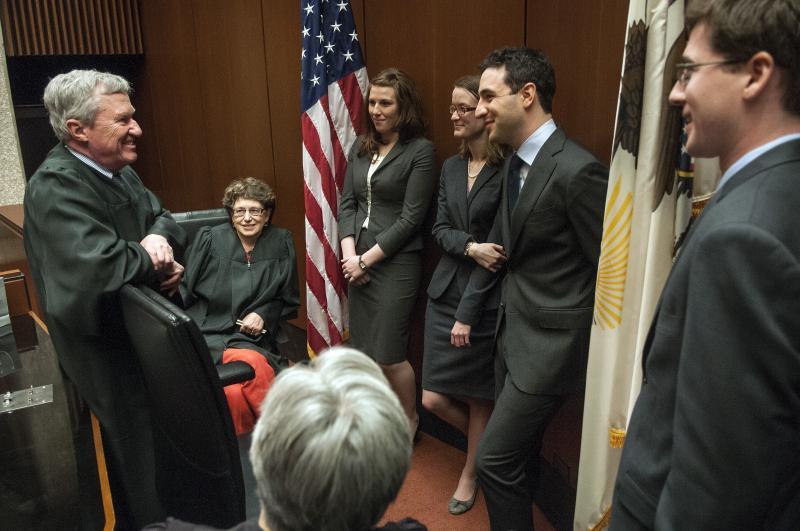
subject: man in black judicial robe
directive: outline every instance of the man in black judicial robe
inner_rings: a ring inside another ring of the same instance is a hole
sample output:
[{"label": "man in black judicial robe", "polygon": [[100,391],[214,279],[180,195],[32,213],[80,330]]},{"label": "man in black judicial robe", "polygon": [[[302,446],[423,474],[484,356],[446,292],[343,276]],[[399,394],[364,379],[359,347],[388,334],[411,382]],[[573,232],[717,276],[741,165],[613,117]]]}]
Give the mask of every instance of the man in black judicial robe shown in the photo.
[{"label": "man in black judicial robe", "polygon": [[142,134],[129,99],[129,83],[118,75],[76,70],[54,77],[45,89],[44,102],[59,142],[30,179],[25,194],[24,244],[46,322],[63,370],[100,422],[115,511],[117,528],[136,529],[164,517],[155,491],[153,445],[149,412],[141,378],[123,326],[117,292],[125,283],[147,283],[169,294],[177,288],[184,268],[172,256],[186,245],[186,235],[129,165],[137,159],[136,140]]}]

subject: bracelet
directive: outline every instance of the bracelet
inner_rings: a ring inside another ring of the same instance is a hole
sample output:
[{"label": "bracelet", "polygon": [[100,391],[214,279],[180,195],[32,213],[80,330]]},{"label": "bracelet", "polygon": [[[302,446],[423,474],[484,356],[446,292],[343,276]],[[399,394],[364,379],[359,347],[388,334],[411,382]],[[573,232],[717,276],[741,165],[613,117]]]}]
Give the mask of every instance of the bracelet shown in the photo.
[{"label": "bracelet", "polygon": [[363,260],[361,255],[359,255],[358,260],[358,265],[362,271],[367,271],[368,267],[366,263]]},{"label": "bracelet", "polygon": [[471,248],[475,243],[474,241],[468,241],[465,246],[464,251],[464,256],[470,257],[469,256],[469,252]]}]

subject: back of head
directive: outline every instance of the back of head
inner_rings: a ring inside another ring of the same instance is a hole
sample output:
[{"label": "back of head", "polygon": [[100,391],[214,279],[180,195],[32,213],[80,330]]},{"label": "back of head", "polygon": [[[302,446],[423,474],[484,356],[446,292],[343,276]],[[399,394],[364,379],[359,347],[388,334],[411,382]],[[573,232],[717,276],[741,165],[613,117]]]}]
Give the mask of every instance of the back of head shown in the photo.
[{"label": "back of head", "polygon": [[71,138],[65,122],[70,119],[75,119],[86,125],[93,125],[98,111],[98,103],[96,99],[97,95],[122,93],[129,94],[131,89],[128,81],[118,75],[90,70],[74,70],[58,75],[51,79],[45,89],[43,100],[45,106],[48,111],[50,123],[59,141],[66,142]]},{"label": "back of head", "polygon": [[411,447],[406,416],[378,365],[363,354],[353,349],[338,347],[327,351],[311,361],[308,366],[297,366],[280,374],[268,394],[253,436],[251,459],[267,524],[272,531],[365,531],[376,523],[399,490],[409,466]]},{"label": "back of head", "polygon": [[783,100],[785,111],[800,117],[800,0],[692,0],[687,7],[686,20],[688,31],[700,24],[706,24],[710,32],[711,43],[715,51],[729,59],[746,61],[759,51],[766,51],[771,55],[784,76],[784,96]]},{"label": "back of head", "polygon": [[552,104],[556,89],[555,71],[549,59],[542,51],[525,47],[507,47],[492,51],[479,66],[481,72],[489,68],[505,68],[506,73],[505,82],[511,88],[512,92],[518,92],[527,82],[536,84],[537,93],[542,109],[547,113],[552,113]]}]

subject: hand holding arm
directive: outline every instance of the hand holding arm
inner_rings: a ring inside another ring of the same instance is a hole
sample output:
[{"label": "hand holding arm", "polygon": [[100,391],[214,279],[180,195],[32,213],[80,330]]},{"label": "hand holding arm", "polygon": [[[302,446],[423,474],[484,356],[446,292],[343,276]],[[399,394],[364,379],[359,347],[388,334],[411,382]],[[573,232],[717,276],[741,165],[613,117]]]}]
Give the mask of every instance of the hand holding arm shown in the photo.
[{"label": "hand holding arm", "polygon": [[162,292],[166,292],[169,296],[173,295],[178,288],[185,268],[179,263],[173,260],[171,270],[162,270],[163,277],[160,283],[159,288]]},{"label": "hand holding arm", "polygon": [[477,264],[486,269],[493,272],[497,272],[507,259],[504,249],[500,244],[486,242],[488,243],[473,243],[469,244],[467,255],[474,260]]},{"label": "hand holding arm", "polygon": [[155,272],[172,271],[174,260],[172,248],[165,237],[157,234],[149,234],[139,242],[148,254],[152,262]]}]

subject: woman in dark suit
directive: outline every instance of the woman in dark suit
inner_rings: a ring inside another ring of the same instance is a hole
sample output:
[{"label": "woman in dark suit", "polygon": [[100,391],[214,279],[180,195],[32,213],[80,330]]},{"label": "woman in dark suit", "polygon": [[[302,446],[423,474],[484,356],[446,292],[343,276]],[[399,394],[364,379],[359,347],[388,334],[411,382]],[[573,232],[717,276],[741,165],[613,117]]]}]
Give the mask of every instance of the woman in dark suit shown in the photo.
[{"label": "woman in dark suit", "polygon": [[371,80],[367,96],[368,132],[354,144],[349,156],[338,216],[338,226],[342,252],[342,270],[349,283],[350,336],[352,345],[365,352],[379,363],[397,395],[409,419],[411,434],[415,433],[418,425],[414,371],[406,359],[410,317],[419,287],[421,274],[422,226],[435,188],[433,143],[423,137],[424,127],[420,101],[412,81],[404,72],[389,67]]},{"label": "woman in dark suit", "polygon": [[444,161],[440,181],[437,216],[432,235],[443,252],[428,289],[429,300],[426,314],[422,401],[425,408],[462,431],[468,438],[467,458],[456,490],[448,505],[450,514],[461,514],[472,508],[477,490],[475,464],[475,451],[492,410],[494,397],[493,348],[499,289],[488,293],[481,322],[470,330],[459,330],[454,316],[472,271],[479,263],[492,269],[505,259],[501,247],[484,242],[491,228],[500,200],[504,151],[500,146],[490,143],[483,119],[475,117],[474,112],[478,102],[478,75],[461,77],[454,84],[450,114],[455,137],[461,140],[460,153]]}]

